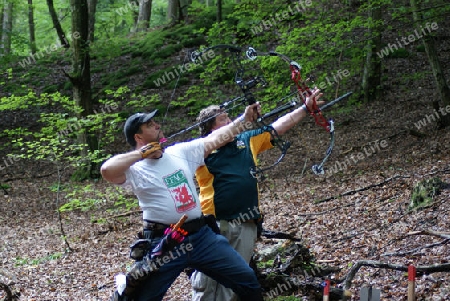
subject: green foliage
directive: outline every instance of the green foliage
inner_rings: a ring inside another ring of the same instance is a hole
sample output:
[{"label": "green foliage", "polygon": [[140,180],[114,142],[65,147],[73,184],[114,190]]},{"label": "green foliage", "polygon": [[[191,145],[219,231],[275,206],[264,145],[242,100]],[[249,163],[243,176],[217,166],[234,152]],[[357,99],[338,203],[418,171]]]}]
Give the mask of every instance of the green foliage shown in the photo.
[{"label": "green foliage", "polygon": [[18,257],[14,258],[14,265],[16,266],[31,265],[35,266],[52,260],[56,260],[62,258],[64,254],[60,252],[55,252],[57,253],[50,254],[46,256],[39,258],[34,258],[36,259]]},{"label": "green foliage", "polygon": [[48,85],[44,87],[43,92],[44,93],[54,93],[58,91],[58,86],[56,85]]},{"label": "green foliage", "polygon": [[72,187],[64,189],[68,191],[64,197],[69,201],[61,206],[60,205],[59,211],[64,212],[77,210],[86,211],[94,209],[96,205],[102,204],[105,200],[101,198],[98,198],[96,191],[94,191],[92,184],[91,184],[81,186],[79,185],[73,185]]},{"label": "green foliage", "polygon": [[159,109],[163,109],[161,99],[159,94],[146,95],[142,95],[133,93],[132,95],[131,93],[130,99],[127,103],[127,109],[128,107],[130,113],[135,112],[142,112],[149,111],[149,108],[154,109],[154,108]]},{"label": "green foliage", "polygon": [[[101,105],[100,111],[82,118],[75,117],[82,111],[74,105],[72,99],[59,93],[43,93],[38,96],[30,90],[26,95],[20,96],[3,97],[0,101],[0,111],[23,109],[36,110],[39,116],[40,130],[33,132],[23,128],[7,129],[2,132],[12,138],[12,150],[19,150],[17,157],[52,162],[59,165],[79,167],[101,162],[109,156],[106,152],[100,150],[115,140],[117,129],[123,121],[117,111],[118,106],[112,99],[99,101]],[[74,143],[81,132],[97,136],[99,143],[98,149],[93,151],[88,150],[86,144]],[[121,98],[122,89],[120,87],[113,95],[113,97]],[[48,109],[40,113],[41,107]],[[87,150],[87,156],[82,155]]]},{"label": "green foliage", "polygon": [[111,189],[112,191],[107,192],[109,196],[109,200],[110,199],[114,200],[114,207],[110,211],[114,211],[120,208],[120,209],[124,210],[129,211],[133,209],[137,209],[139,206],[137,200],[134,198],[127,198],[123,196],[123,192],[117,189],[119,188],[115,187],[114,186],[115,190]]},{"label": "green foliage", "polygon": [[271,268],[274,266],[274,260],[272,259],[265,261],[258,261],[257,264],[258,269],[262,269]]},{"label": "green foliage", "polygon": [[217,99],[209,96],[208,91],[198,86],[190,86],[188,90],[184,95],[179,97],[178,99],[171,102],[171,106],[176,107],[189,107],[190,111],[189,115],[197,115],[200,110],[205,107],[212,104],[217,104]]},{"label": "green foliage", "polygon": [[[124,119],[132,112],[156,108],[163,110],[167,104],[161,98],[164,92],[155,89],[167,90],[189,85],[180,97],[172,101],[171,108],[181,108],[190,115],[196,115],[200,109],[208,105],[231,99],[242,94],[235,84],[236,69],[232,62],[230,54],[222,50],[215,50],[212,58],[178,74],[173,72],[190,60],[188,55],[191,50],[219,44],[230,44],[255,47],[259,51],[275,50],[288,56],[301,65],[304,79],[309,73],[315,77],[307,84],[311,86],[324,84],[325,99],[329,99],[331,90],[338,94],[355,84],[363,70],[367,40],[380,25],[385,30],[397,30],[399,37],[412,30],[410,25],[392,29],[392,23],[385,22],[388,18],[375,22],[370,16],[371,9],[380,6],[399,23],[411,25],[411,7],[386,0],[362,2],[355,8],[324,0],[314,1],[297,12],[297,1],[268,1],[243,0],[238,4],[233,1],[224,1],[222,22],[216,23],[216,6],[205,7],[204,1],[192,1],[187,18],[184,23],[171,27],[166,26],[167,1],[153,0],[151,26],[161,26],[142,33],[131,32],[137,7],[128,0],[112,1],[99,1],[96,16],[96,40],[90,47],[93,73],[101,73],[101,78],[95,82],[102,88],[93,87],[94,95],[98,94],[97,113],[83,118],[76,117],[80,112],[69,96],[56,92],[73,88],[71,82],[63,80],[56,84],[43,80],[54,73],[48,64],[69,64],[73,50],[58,49],[27,67],[17,63],[30,55],[27,45],[28,25],[25,18],[14,18],[13,31],[13,52],[16,57],[0,57],[1,63],[14,63],[3,69],[0,84],[1,94],[10,96],[0,98],[0,111],[26,110],[32,116],[39,116],[39,129],[35,132],[22,128],[4,130],[0,135],[8,135],[13,143],[13,151],[20,150],[23,157],[50,161],[67,166],[75,166],[102,161],[117,149],[109,149],[121,130]],[[253,92],[257,100],[262,101],[264,112],[274,107],[280,99],[293,91],[288,64],[275,57],[259,57],[253,62],[242,56],[247,79],[262,74],[268,83],[266,87],[256,87]],[[55,44],[56,36],[45,1],[34,3],[38,51]],[[424,22],[438,22],[439,26],[450,10],[450,6],[425,7],[430,4],[425,1]],[[61,16],[61,22],[67,37],[71,34],[69,1],[55,0],[55,8]],[[99,137],[98,149],[85,156],[81,155],[87,145],[76,143],[77,136],[83,132]],[[143,81],[133,85],[132,91],[126,87],[132,76],[141,73],[144,66],[154,71],[144,75]],[[111,68],[116,57],[131,61],[120,68]],[[409,48],[392,52],[389,57],[406,58]],[[334,80],[337,70],[348,70],[349,76]],[[15,17],[20,10],[26,11],[26,2],[19,2],[15,8]],[[119,112],[115,104],[126,102],[125,112]],[[163,83],[157,81],[171,72],[175,73]],[[30,85],[39,86],[40,94],[30,89]],[[355,91],[354,97],[346,102],[352,105],[359,92]],[[402,77],[406,80],[418,78],[419,74],[414,75]],[[424,51],[423,45],[416,45],[416,51]],[[139,93],[144,89],[153,89],[152,93]],[[179,56],[179,61],[174,63],[173,58]],[[364,36],[360,41],[354,38]]]},{"label": "green foliage", "polygon": [[410,86],[412,82],[424,79],[431,75],[431,70],[424,70],[426,71],[418,72],[413,72],[409,74],[404,74],[406,75],[402,76],[401,81],[404,85]]},{"label": "green foliage", "polygon": [[71,199],[70,202],[63,205],[59,208],[59,211],[63,212],[76,210],[87,211],[93,210],[96,206],[102,203],[102,200],[100,199],[84,198],[86,199]]},{"label": "green foliage", "polygon": [[119,187],[107,187],[105,191],[97,190],[93,184],[89,184],[85,185],[74,185],[63,187],[62,191],[65,192],[65,198],[66,202],[60,206],[59,212],[81,211],[85,212],[94,210],[105,206],[110,207],[109,211],[116,211],[117,209],[126,210],[134,209],[138,207],[138,203],[135,198],[128,198],[124,196],[123,189]]},{"label": "green foliage", "polygon": [[408,207],[409,210],[420,209],[424,208],[432,204],[434,197],[440,193],[445,184],[440,178],[435,177],[430,179],[424,180],[420,182],[415,185],[412,191],[411,197],[411,201]]},{"label": "green foliage", "polygon": [[133,58],[141,56],[145,61],[155,65],[161,64],[163,62],[169,57],[178,52],[187,45],[197,45],[204,40],[202,36],[197,33],[192,25],[185,24],[181,24],[173,27],[150,32],[143,35],[136,34],[135,43],[127,48]]},{"label": "green foliage", "polygon": [[193,20],[193,24],[196,30],[203,28],[208,28],[212,26],[216,22],[217,18],[216,7],[212,6],[206,7],[204,3],[200,3],[200,1],[194,0],[189,7],[188,14],[191,20]]},{"label": "green foliage", "polygon": [[[314,75],[314,81],[308,83],[312,87],[321,85],[321,89],[327,91],[336,87],[344,90],[350,78],[357,74],[361,74],[364,56],[364,47],[353,41],[354,33],[362,27],[375,26],[367,20],[367,11],[372,7],[365,5],[361,6],[359,15],[350,15],[344,9],[333,14],[327,14],[330,4],[325,1],[313,2],[301,9],[296,7],[294,3],[288,5],[283,1],[274,1],[273,5],[256,1],[241,1],[243,3],[229,6],[230,11],[221,23],[214,23],[210,29],[202,28],[198,31],[207,36],[207,46],[222,44],[249,45],[260,51],[274,50],[287,55],[302,66],[302,75],[305,80],[310,75]],[[199,76],[202,81],[202,88],[191,86],[186,93],[174,103],[178,106],[188,106],[197,112],[200,106],[218,102],[213,96],[220,87],[234,87],[236,66],[232,63],[230,56],[226,51],[215,50],[215,56],[199,69]],[[258,57],[255,62],[250,62],[242,56],[247,78],[263,74],[268,84],[265,88],[256,88],[252,91],[260,102],[264,103],[263,110],[268,110],[280,104],[276,102],[292,92],[293,84],[291,80],[288,64],[277,57]],[[346,78],[336,72],[346,70]],[[231,91],[227,91],[228,98],[232,97]]]},{"label": "green foliage", "polygon": [[11,188],[11,186],[7,184],[0,183],[0,188],[4,190],[6,190],[10,188]]}]

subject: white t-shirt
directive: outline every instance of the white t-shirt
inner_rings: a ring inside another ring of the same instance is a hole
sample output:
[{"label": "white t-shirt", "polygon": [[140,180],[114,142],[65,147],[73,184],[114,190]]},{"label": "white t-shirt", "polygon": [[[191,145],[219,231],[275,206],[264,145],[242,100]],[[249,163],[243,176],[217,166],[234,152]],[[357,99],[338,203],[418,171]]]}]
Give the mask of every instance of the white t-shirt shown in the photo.
[{"label": "white t-shirt", "polygon": [[195,171],[199,166],[204,165],[204,143],[203,139],[197,139],[189,142],[179,143],[165,149],[162,159],[145,159],[137,162],[130,167],[126,172],[126,180],[121,186],[134,192],[139,200],[139,204],[143,211],[143,219],[166,224],[176,223],[185,213],[189,220],[200,217],[202,213],[200,203],[194,182]]}]

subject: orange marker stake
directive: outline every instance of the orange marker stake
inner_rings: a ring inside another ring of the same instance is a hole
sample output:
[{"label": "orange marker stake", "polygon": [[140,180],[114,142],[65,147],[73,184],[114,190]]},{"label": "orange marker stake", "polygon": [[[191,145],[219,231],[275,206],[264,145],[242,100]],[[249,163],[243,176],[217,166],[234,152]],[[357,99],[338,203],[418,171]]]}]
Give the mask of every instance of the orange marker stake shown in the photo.
[{"label": "orange marker stake", "polygon": [[415,286],[416,270],[415,266],[411,265],[409,265],[408,268],[408,301],[415,301]]},{"label": "orange marker stake", "polygon": [[323,301],[329,301],[329,296],[330,284],[330,280],[325,280],[325,284],[323,296]]}]

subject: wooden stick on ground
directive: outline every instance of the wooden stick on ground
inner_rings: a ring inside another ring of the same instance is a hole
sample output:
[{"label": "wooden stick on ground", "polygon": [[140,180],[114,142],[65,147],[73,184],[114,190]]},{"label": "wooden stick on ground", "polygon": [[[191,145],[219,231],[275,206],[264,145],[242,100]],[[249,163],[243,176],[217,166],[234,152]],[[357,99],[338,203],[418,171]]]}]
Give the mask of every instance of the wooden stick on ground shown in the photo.
[{"label": "wooden stick on ground", "polygon": [[393,180],[400,178],[410,178],[410,176],[397,175],[392,177],[391,177],[384,180],[378,183],[359,188],[357,189],[348,191],[336,196],[333,196],[320,200],[313,202],[316,204],[330,201],[346,195],[352,195],[358,192],[364,191],[376,187],[381,186]]},{"label": "wooden stick on ground", "polygon": [[[351,286],[351,282],[360,268],[364,266],[368,266],[376,268],[393,269],[393,270],[408,271],[408,266],[404,265],[396,264],[391,264],[389,263],[370,260],[362,260],[355,263],[350,270],[346,277],[344,281],[344,290],[348,290]],[[425,266],[417,266],[416,271],[428,273],[441,272],[450,272],[450,263],[443,263],[445,264],[440,264]]]},{"label": "wooden stick on ground", "polygon": [[13,299],[13,295],[11,290],[8,285],[0,282],[0,290],[1,290],[5,291],[6,295],[6,297],[5,301],[12,301]]},{"label": "wooden stick on ground", "polygon": [[415,266],[411,265],[409,265],[408,268],[408,301],[415,301],[415,284],[416,270]]}]

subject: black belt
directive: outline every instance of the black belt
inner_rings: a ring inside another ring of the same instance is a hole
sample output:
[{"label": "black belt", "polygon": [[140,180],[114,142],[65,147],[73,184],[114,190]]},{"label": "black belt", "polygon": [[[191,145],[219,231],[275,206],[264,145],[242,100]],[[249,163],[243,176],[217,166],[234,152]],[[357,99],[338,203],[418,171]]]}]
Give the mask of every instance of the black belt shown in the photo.
[{"label": "black belt", "polygon": [[[166,224],[155,222],[153,222],[148,220],[144,220],[143,222],[143,226],[144,230],[149,230],[153,232],[153,237],[159,237],[164,235],[164,231],[171,226]],[[182,229],[188,233],[188,235],[199,231],[202,227],[206,225],[206,222],[204,216],[199,217],[201,218],[194,219],[186,222],[181,226],[181,230]]]}]

